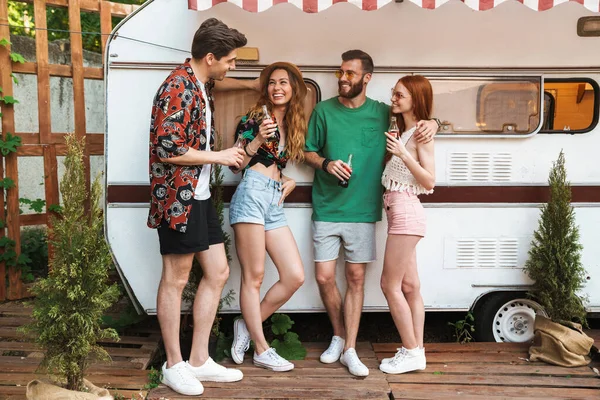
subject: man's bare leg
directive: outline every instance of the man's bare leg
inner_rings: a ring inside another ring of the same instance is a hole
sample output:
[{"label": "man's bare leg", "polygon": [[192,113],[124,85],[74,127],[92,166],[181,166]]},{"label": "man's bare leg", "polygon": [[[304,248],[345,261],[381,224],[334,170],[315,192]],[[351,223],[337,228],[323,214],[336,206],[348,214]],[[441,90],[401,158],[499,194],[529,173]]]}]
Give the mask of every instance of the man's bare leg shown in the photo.
[{"label": "man's bare leg", "polygon": [[209,337],[216,314],[221,294],[229,275],[229,269],[223,244],[211,245],[208,250],[195,254],[202,268],[203,276],[199,283],[193,307],[194,325],[192,345],[189,362],[192,366],[200,366],[204,364],[208,358],[208,347]]},{"label": "man's bare leg", "polygon": [[346,338],[346,332],[344,324],[344,316],[342,312],[342,298],[336,283],[335,268],[336,268],[337,260],[330,260],[332,261],[320,262],[315,262],[315,273],[321,298],[324,304],[333,327],[333,334],[342,338]]},{"label": "man's bare leg", "polygon": [[364,298],[364,287],[366,264],[362,263],[352,263],[346,262],[345,268],[347,284],[347,289],[344,301],[344,315],[346,338],[344,351],[350,348],[355,348],[362,310]]},{"label": "man's bare leg", "polygon": [[193,254],[170,254],[162,256],[163,266],[162,274],[157,297],[157,315],[160,326],[167,358],[167,369],[182,361],[179,337],[182,292],[187,283],[192,264]]}]

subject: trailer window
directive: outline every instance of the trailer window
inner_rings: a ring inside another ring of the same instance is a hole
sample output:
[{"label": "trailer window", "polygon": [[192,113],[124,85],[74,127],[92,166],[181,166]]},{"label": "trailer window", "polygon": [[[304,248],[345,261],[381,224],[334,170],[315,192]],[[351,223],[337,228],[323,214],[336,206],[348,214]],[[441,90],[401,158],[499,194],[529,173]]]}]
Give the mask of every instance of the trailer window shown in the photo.
[{"label": "trailer window", "polygon": [[553,134],[566,133],[570,134],[577,133],[584,133],[593,129],[596,125],[598,121],[598,85],[595,81],[580,79],[546,79],[544,82],[544,121],[542,133],[549,133]]},{"label": "trailer window", "polygon": [[433,115],[440,119],[443,123],[440,134],[453,136],[462,135],[470,135],[483,136],[491,135],[522,136],[534,133],[539,128],[541,115],[541,77],[512,77],[508,78],[494,77],[430,77],[434,93],[434,108]]},{"label": "trailer window", "polygon": [[[231,147],[234,142],[233,138],[235,130],[240,119],[247,112],[249,108],[255,104],[259,97],[258,92],[251,90],[237,90],[233,91],[215,92],[215,108],[217,111],[215,114],[215,126],[223,141],[222,148]],[[305,80],[308,90],[305,102],[305,114],[307,121],[320,97],[320,91],[316,83],[311,80]]]}]

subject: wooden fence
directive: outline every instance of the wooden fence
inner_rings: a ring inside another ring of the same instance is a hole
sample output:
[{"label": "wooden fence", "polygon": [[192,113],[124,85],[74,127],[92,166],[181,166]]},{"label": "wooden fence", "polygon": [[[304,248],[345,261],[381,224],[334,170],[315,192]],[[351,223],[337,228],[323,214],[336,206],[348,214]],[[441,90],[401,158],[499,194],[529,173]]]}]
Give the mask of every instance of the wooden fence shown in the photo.
[{"label": "wooden fence", "polygon": [[[18,174],[18,157],[43,156],[45,196],[46,205],[59,204],[59,191],[57,169],[57,156],[65,154],[64,138],[67,132],[52,132],[51,125],[50,92],[50,76],[72,78],[73,84],[74,119],[74,130],[77,137],[86,137],[85,165],[87,173],[86,189],[89,189],[90,155],[102,155],[104,151],[104,139],[103,132],[86,132],[84,79],[103,80],[103,68],[84,67],[81,21],[81,12],[99,13],[100,17],[103,57],[107,40],[112,29],[112,16],[125,17],[139,6],[116,3],[100,0],[25,0],[26,3],[34,3],[34,13],[36,52],[36,62],[14,63],[10,57],[10,46],[0,46],[0,86],[2,90],[2,96],[13,96],[12,73],[32,74],[37,76],[37,104],[27,104],[28,99],[20,99],[21,103],[25,103],[29,108],[38,107],[39,133],[15,133],[14,107],[10,104],[1,103],[2,119],[2,134],[9,132],[22,138],[22,143],[17,152],[3,157],[0,153],[0,178],[6,176],[14,180],[15,186],[5,191],[0,186],[0,219],[5,222],[5,228],[0,229],[0,238],[6,235],[16,242],[16,252],[20,253],[20,226],[50,224],[50,212],[19,215]],[[48,51],[47,6],[68,8],[71,56],[71,65],[50,64]],[[20,269],[8,266],[8,283],[5,263],[0,261],[0,301],[19,299],[27,296],[28,292],[20,278]],[[0,39],[10,39],[10,28],[8,24],[8,0],[0,0]]]}]

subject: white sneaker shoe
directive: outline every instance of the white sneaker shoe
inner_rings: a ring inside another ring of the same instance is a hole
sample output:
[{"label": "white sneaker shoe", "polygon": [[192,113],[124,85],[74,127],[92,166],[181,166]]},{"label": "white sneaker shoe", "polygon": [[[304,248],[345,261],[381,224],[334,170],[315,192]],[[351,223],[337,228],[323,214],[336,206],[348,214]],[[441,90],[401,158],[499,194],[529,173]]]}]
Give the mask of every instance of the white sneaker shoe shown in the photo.
[{"label": "white sneaker shoe", "polygon": [[403,348],[401,348],[392,359],[392,360],[386,363],[381,362],[379,369],[383,372],[390,374],[399,374],[419,370],[424,370],[426,367],[426,360],[424,348],[417,348],[410,350]]},{"label": "white sneaker shoe", "polygon": [[333,336],[330,344],[328,348],[321,354],[320,358],[320,362],[328,364],[336,362],[340,357],[344,348],[345,340],[338,336]]},{"label": "white sneaker shoe", "polygon": [[340,360],[341,363],[348,368],[349,372],[354,376],[365,377],[369,375],[369,370],[360,360],[354,348],[350,348],[341,355]]},{"label": "white sneaker shoe", "polygon": [[[396,356],[392,356],[394,357],[385,358],[381,360],[381,364],[383,364],[391,362]],[[403,347],[399,348],[397,348],[397,352],[406,352],[406,349]]]},{"label": "white sneaker shoe", "polygon": [[270,348],[259,355],[255,352],[253,358],[254,365],[274,371],[278,372],[289,371],[294,369],[294,364],[285,359],[277,354],[276,350],[274,348]]},{"label": "white sneaker shoe", "polygon": [[[381,364],[388,363],[394,359],[396,357],[388,357],[390,358],[385,358],[381,360]],[[397,348],[397,351],[401,351],[406,352],[407,350],[406,348],[402,347],[401,348]],[[424,352],[425,348],[423,347],[419,348]]]},{"label": "white sneaker shoe", "polygon": [[233,382],[240,381],[243,377],[242,371],[235,369],[225,367],[215,363],[213,359],[209,357],[205,363],[201,366],[197,367],[192,366],[189,362],[185,362],[189,371],[200,381],[223,382]]},{"label": "white sneaker shoe", "polygon": [[173,390],[184,395],[201,395],[204,390],[203,386],[198,379],[196,379],[186,366],[187,365],[183,360],[169,368],[166,367],[167,363],[165,362],[162,368],[162,377],[161,382]]},{"label": "white sneaker shoe", "polygon": [[241,318],[234,321],[234,337],[231,349],[231,355],[235,363],[242,364],[244,359],[245,352],[249,349],[251,337],[249,332],[243,319]]}]

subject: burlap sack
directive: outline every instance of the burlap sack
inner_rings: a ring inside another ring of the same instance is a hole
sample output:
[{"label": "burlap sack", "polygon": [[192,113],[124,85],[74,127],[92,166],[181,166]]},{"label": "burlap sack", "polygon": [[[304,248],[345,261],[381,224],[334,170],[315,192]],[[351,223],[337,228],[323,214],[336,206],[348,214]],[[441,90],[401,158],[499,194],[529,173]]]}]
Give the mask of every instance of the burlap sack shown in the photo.
[{"label": "burlap sack", "polygon": [[38,380],[31,381],[27,386],[26,398],[29,400],[114,400],[107,389],[97,387],[90,382],[84,379],[84,384],[89,390],[89,392],[81,392],[71,391],[49,383]]},{"label": "burlap sack", "polygon": [[569,322],[558,323],[540,315],[536,315],[534,330],[534,344],[530,347],[529,352],[531,361],[543,361],[548,363],[565,367],[574,367],[588,365],[590,361],[589,353],[594,343],[593,339],[589,337],[583,332],[580,324]]}]

